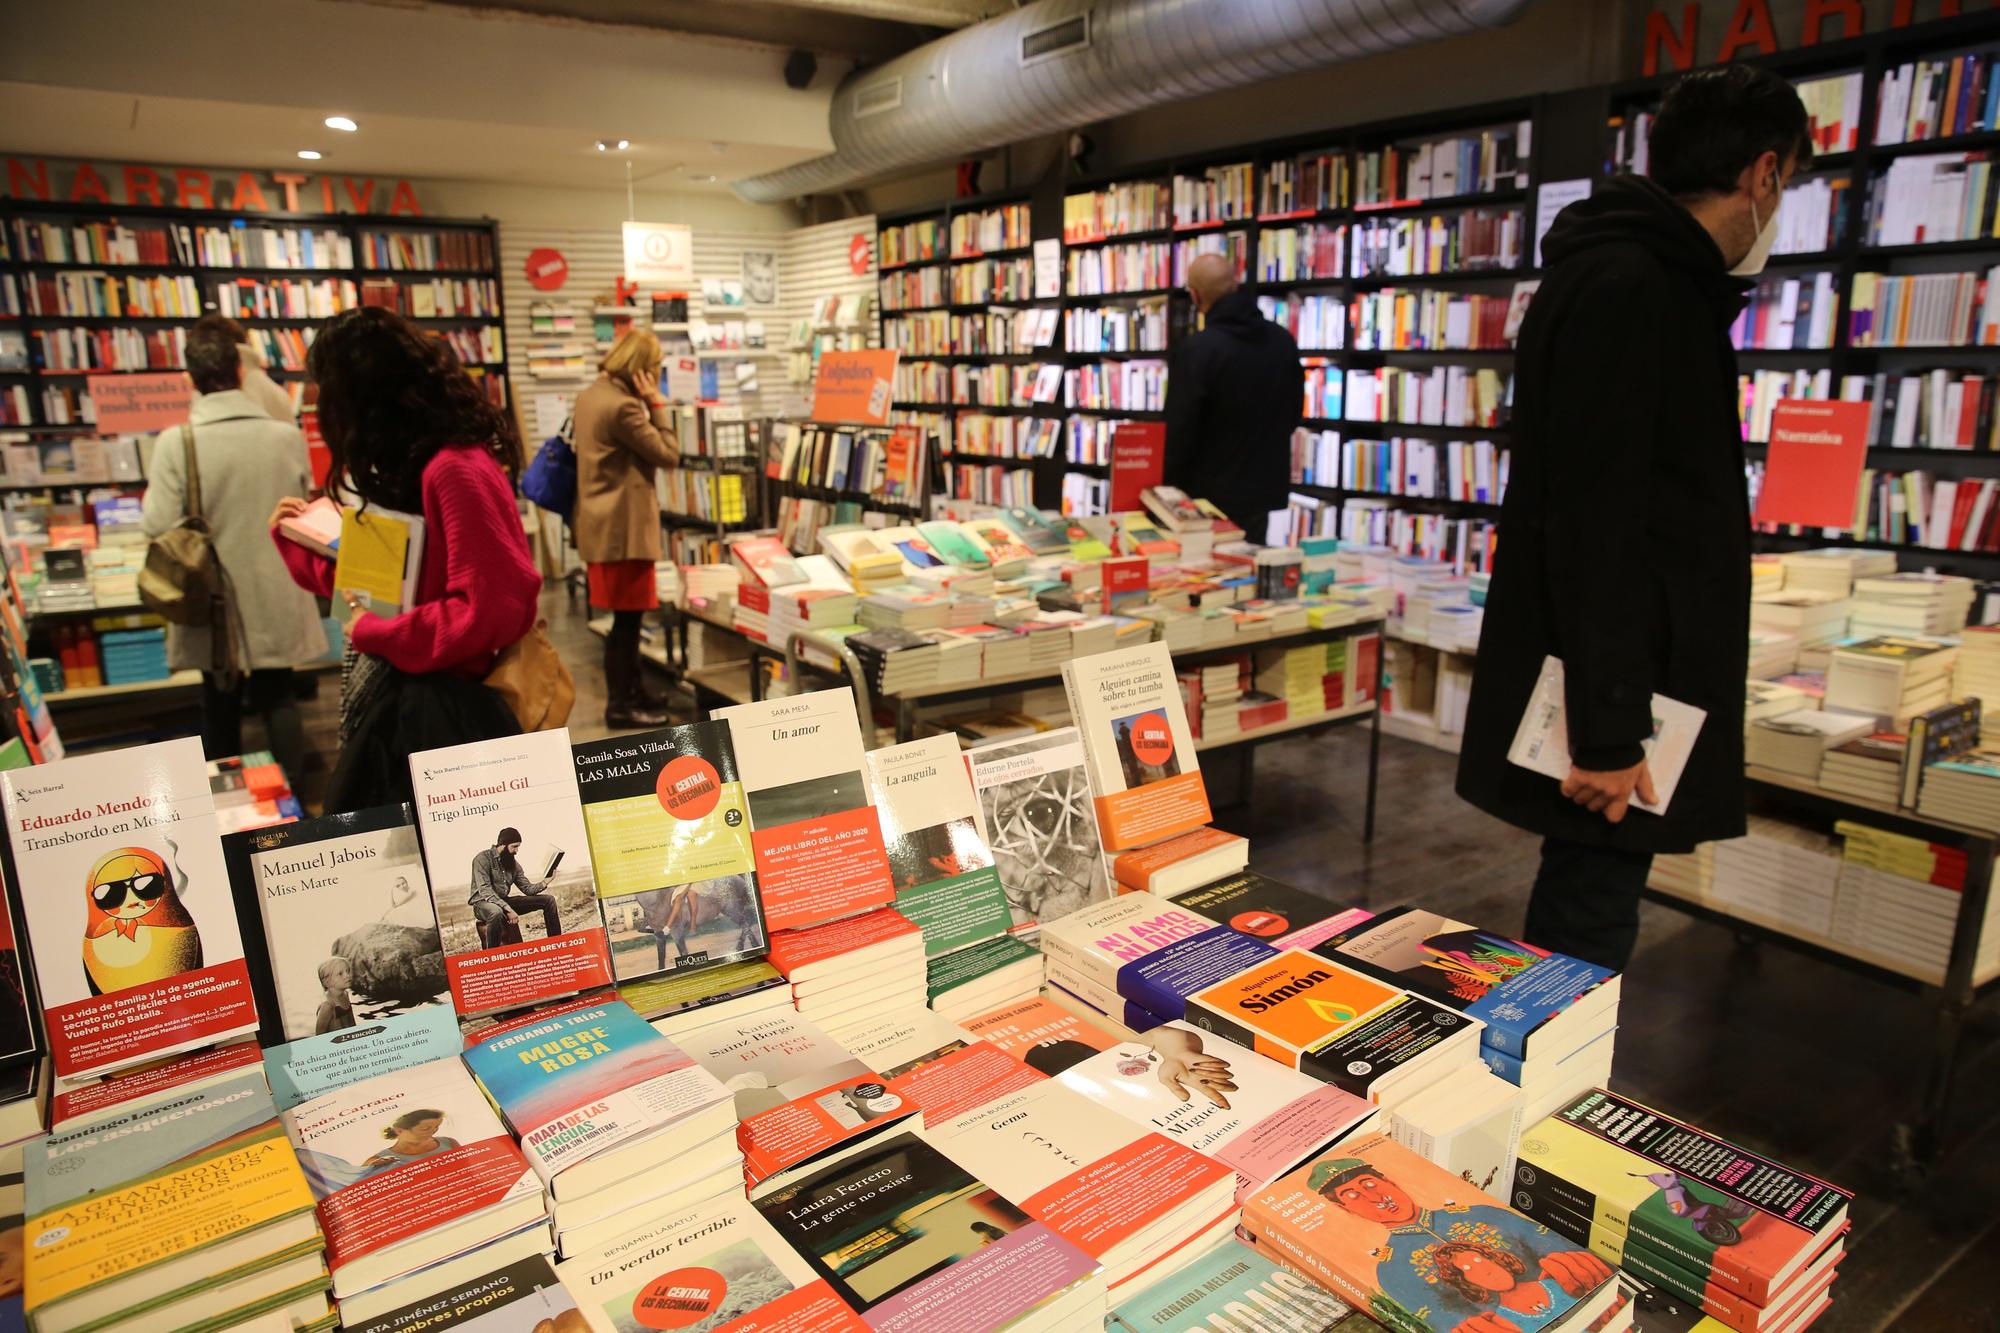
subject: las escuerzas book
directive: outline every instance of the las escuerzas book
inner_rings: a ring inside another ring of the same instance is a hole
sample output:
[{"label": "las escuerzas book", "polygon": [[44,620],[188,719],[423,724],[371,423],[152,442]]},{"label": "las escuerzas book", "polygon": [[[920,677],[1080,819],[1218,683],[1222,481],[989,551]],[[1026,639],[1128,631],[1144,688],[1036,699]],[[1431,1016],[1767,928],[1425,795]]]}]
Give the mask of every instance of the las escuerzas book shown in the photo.
[{"label": "las escuerzas book", "polygon": [[161,1063],[137,1067],[98,1080],[52,1087],[47,1110],[49,1132],[60,1132],[108,1115],[134,1113],[173,1097],[230,1079],[261,1064],[263,1053],[254,1041],[244,1041],[192,1052]]},{"label": "las escuerzas book", "polygon": [[1101,1106],[1226,1164],[1236,1173],[1236,1199],[1267,1184],[1371,1120],[1378,1110],[1365,1100],[1262,1057],[1219,1036],[1177,1022],[1158,1026],[1078,1063],[1058,1075],[1061,1082]]},{"label": "las escuerzas book", "polygon": [[1766,1303],[1846,1225],[1852,1194],[1600,1088],[1581,1095],[1561,1111],[1523,1132],[1514,1189],[1546,1200],[1626,1238],[1700,1277],[1711,1278],[1753,1302]]},{"label": "las escuerzas book", "polygon": [[1005,1194],[1031,1217],[1044,1222],[1105,1266],[1105,1282],[1113,1289],[1233,1218],[1235,1175],[1226,1165],[1096,1104],[1058,1080],[1042,1080],[953,1117],[926,1118],[925,1138],[980,1178],[999,1181]]},{"label": "las escuerzas book", "polygon": [[1314,951],[1482,1021],[1481,1044],[1523,1060],[1546,1054],[1560,1057],[1614,1027],[1622,978],[1608,969],[1467,925],[1416,907],[1391,908],[1318,944]]},{"label": "las escuerzas book", "polygon": [[844,1043],[854,1056],[879,1073],[891,1091],[920,1107],[927,1118],[936,1119],[955,1115],[1047,1077],[1007,1052],[928,1010],[916,1009],[857,1031]]},{"label": "las escuerzas book", "polygon": [[1020,1208],[951,1155],[912,1133],[900,1132],[849,1153],[756,1200],[754,1205],[791,1249],[876,1333],[932,1333],[944,1329],[1006,1330],[1015,1333],[1095,1328],[1102,1318],[1104,1297],[1096,1260]]},{"label": "las escuerzas book", "polygon": [[1113,873],[1122,890],[1143,891],[1166,897],[1245,871],[1250,843],[1239,835],[1205,826],[1165,840],[1118,854],[1113,861]]},{"label": "las escuerzas book", "polygon": [[1376,1333],[1377,1325],[1324,1287],[1264,1257],[1233,1238],[1223,1241],[1182,1267],[1119,1300],[1105,1322],[1106,1333],[1276,1333]]},{"label": "las escuerzas book", "polygon": [[335,591],[354,593],[371,613],[387,618],[399,614],[413,605],[425,547],[425,522],[421,516],[369,506],[364,509],[343,506],[333,580]]},{"label": "las escuerzas book", "polygon": [[1208,824],[1212,815],[1168,646],[1157,641],[1075,659],[1062,665],[1065,692],[1083,743],[1102,842],[1106,851],[1119,852],[1193,831]]},{"label": "las escuerzas book", "polygon": [[975,747],[964,754],[978,799],[978,831],[992,850],[1016,931],[1033,930],[1041,921],[1054,919],[1110,897],[1112,890],[1099,843],[1095,811],[1079,732],[1072,726]]},{"label": "las escuerzas book", "polygon": [[607,925],[614,975],[621,984],[663,972],[761,956],[768,944],[758,895],[749,811],[727,723],[707,721],[575,745],[575,764],[596,881]]},{"label": "las escuerzas book", "polygon": [[259,1073],[249,1070],[163,1104],[109,1116],[24,1146],[24,1311],[36,1333],[71,1333],[146,1312],[190,1310],[200,1320],[206,1291],[229,1285],[238,1305],[324,1280],[320,1234],[307,1181]]},{"label": "las escuerzas book", "polygon": [[544,1256],[537,1254],[449,1284],[446,1288],[404,1306],[359,1323],[348,1323],[346,1333],[443,1333],[447,1330],[462,1330],[466,1333],[580,1333],[583,1317],[575,1300]]},{"label": "las escuerzas book", "polygon": [[866,773],[874,796],[894,882],[896,910],[917,924],[923,933],[926,955],[934,957],[1006,933],[1013,923],[992,853],[978,829],[977,802],[955,735],[947,733],[875,750],[866,754]]},{"label": "las escuerzas book", "polygon": [[773,931],[816,924],[886,905],[893,900],[894,886],[877,814],[863,774],[863,751],[852,689],[844,687],[723,708],[715,714],[728,725],[749,803],[758,883],[768,929]]},{"label": "las escuerzas book", "polygon": [[22,894],[51,1057],[58,1078],[74,1079],[253,1033],[258,1023],[200,742],[191,738],[68,759],[0,774],[14,869]]},{"label": "las escuerzas book", "polygon": [[1192,1026],[1221,1035],[1264,1056],[1381,1104],[1386,1094],[1432,1082],[1450,1068],[1477,1058],[1477,1024],[1455,1011],[1427,1002],[1311,952],[1288,950],[1188,998],[1186,1019]]},{"label": "las escuerzas book", "polygon": [[[1510,762],[1560,782],[1568,779],[1572,766],[1567,730],[1563,663],[1553,655],[1546,657],[1507,754]],[[1634,796],[1631,807],[1656,814],[1665,813],[1707,716],[1706,711],[1656,693],[1652,697],[1653,732],[1641,743],[1657,800],[1649,803]]]},{"label": "las escuerzas book", "polygon": [[[542,1183],[460,1060],[449,1058],[386,1074],[324,1094],[281,1114],[315,1198],[343,1317],[367,1317],[405,1304],[417,1294],[398,1279],[526,1230],[548,1249],[547,1206]],[[348,1308],[352,1297],[376,1291],[368,1316]]]},{"label": "las escuerzas book", "polygon": [[443,953],[411,808],[401,804],[365,811],[332,815],[228,835],[223,844],[239,919],[252,924],[244,944],[262,1021],[259,1038],[267,1047],[310,1040],[300,1054],[331,1048],[328,1038],[380,1022],[399,1028],[417,1010],[451,1006]]},{"label": "las escuerzas book", "polygon": [[462,1058],[519,1139],[525,1154],[558,1202],[587,1195],[619,1180],[645,1163],[672,1161],[679,1152],[720,1135],[735,1123],[731,1097],[707,1071],[618,999],[595,1002],[587,997],[484,1035],[468,1045]]},{"label": "las escuerzas book", "polygon": [[1069,1010],[1038,996],[963,1021],[965,1030],[1016,1057],[1040,1073],[1052,1077],[1102,1051],[1113,1049],[1119,1037],[1091,1024]]},{"label": "las escuerzas book", "polygon": [[826,1282],[778,1236],[761,1214],[739,1195],[687,1209],[563,1261],[556,1270],[593,1333],[628,1333],[664,1329],[706,1333],[727,1328],[732,1333],[807,1333],[859,1333],[866,1328]]},{"label": "las escuerzas book", "polygon": [[455,1008],[468,1016],[526,1007],[607,985],[612,976],[567,728],[559,728],[411,754],[410,764],[425,860]]},{"label": "las escuerzas book", "polygon": [[1212,921],[1281,949],[1308,949],[1369,917],[1367,910],[1344,908],[1293,886],[1247,870],[1180,893],[1166,895],[1170,901]]},{"label": "las escuerzas book", "polygon": [[1152,894],[1136,892],[1085,908],[1064,918],[1044,924],[1040,942],[1053,970],[1058,968],[1170,1020],[1182,1016],[1187,996],[1273,957],[1276,952],[1268,945],[1225,928]]},{"label": "las escuerzas book", "polygon": [[1465,1329],[1536,1329],[1578,1333],[1618,1299],[1613,1268],[1591,1253],[1376,1132],[1352,1138],[1248,1200],[1242,1225],[1261,1251],[1311,1277],[1389,1328],[1414,1333],[1453,1333]]}]

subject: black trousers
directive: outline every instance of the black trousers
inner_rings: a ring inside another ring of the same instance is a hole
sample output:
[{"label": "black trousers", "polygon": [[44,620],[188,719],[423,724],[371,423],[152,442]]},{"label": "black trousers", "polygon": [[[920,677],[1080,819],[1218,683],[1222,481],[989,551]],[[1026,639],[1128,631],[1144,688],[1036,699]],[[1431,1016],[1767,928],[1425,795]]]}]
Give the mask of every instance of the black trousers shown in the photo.
[{"label": "black trousers", "polygon": [[641,656],[641,633],[644,611],[614,611],[612,627],[604,638],[604,662],[607,702],[611,707],[640,702],[643,691]]},{"label": "black trousers", "polygon": [[1524,938],[1529,943],[1621,971],[1629,960],[1638,935],[1640,898],[1652,863],[1652,853],[1617,850],[1548,838],[1543,841],[1540,865],[1529,902]]},{"label": "black trousers", "polygon": [[242,754],[242,720],[246,708],[264,719],[268,747],[295,788],[302,779],[302,768],[306,750],[303,725],[296,698],[294,672],[289,668],[251,670],[234,688],[224,689],[216,675],[203,672],[203,748],[210,761]]}]

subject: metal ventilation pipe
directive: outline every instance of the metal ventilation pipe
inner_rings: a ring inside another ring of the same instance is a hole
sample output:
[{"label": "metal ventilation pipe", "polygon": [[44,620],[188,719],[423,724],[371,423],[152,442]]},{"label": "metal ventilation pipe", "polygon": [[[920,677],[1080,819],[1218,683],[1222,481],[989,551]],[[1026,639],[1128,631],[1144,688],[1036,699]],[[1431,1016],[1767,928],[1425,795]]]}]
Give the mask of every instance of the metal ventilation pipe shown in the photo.
[{"label": "metal ventilation pipe", "polygon": [[1153,106],[1508,23],[1530,0],[1038,0],[1013,12],[957,32],[879,66],[849,75],[835,93],[830,114],[833,154],[733,183],[738,194],[754,202],[776,202],[839,188],[896,169],[947,159]]}]

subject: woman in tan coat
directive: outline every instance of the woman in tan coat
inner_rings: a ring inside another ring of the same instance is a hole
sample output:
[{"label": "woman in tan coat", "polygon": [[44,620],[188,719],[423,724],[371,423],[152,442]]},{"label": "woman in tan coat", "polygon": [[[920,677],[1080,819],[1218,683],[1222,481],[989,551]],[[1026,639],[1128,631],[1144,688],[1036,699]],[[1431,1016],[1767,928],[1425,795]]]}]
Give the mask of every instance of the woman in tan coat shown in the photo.
[{"label": "woman in tan coat", "polygon": [[678,463],[678,441],[668,420],[658,386],[663,351],[651,331],[633,330],[620,337],[601,364],[598,380],[578,396],[574,410],[574,440],[578,471],[575,531],[578,552],[586,564],[590,605],[613,614],[613,627],[605,642],[606,724],[619,729],[662,726],[667,715],[643,690],[640,656],[640,630],[644,613],[658,606],[655,565],[662,555],[661,523],[654,479],[657,469]]}]

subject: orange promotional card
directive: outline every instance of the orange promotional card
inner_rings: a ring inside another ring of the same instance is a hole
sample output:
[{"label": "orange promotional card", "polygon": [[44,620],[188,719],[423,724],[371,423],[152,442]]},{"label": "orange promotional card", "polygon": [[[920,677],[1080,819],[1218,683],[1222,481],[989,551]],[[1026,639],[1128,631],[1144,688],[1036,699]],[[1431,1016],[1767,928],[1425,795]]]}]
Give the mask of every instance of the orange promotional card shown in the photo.
[{"label": "orange promotional card", "polygon": [[886,425],[890,414],[891,390],[899,354],[898,350],[823,351],[818,359],[811,413],[814,421],[824,423]]}]

